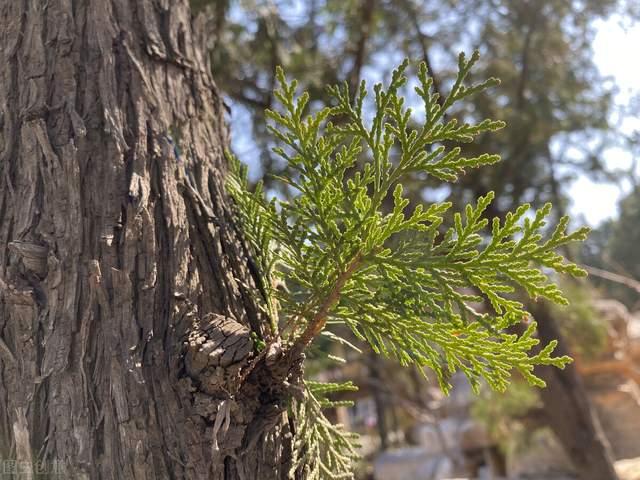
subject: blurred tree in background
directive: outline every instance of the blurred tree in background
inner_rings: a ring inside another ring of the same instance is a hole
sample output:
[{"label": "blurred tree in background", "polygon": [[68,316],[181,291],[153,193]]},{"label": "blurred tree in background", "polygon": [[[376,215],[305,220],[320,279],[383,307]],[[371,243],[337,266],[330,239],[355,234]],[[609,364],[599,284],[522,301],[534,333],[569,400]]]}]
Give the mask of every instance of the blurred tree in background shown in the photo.
[{"label": "blurred tree in background", "polygon": [[[364,79],[387,72],[404,57],[427,62],[437,91],[446,91],[455,76],[457,52],[478,47],[483,58],[472,74],[475,80],[496,76],[503,81],[500,89],[478,95],[450,114],[465,121],[487,118],[505,119],[509,127],[497,134],[481,136],[464,154],[499,153],[505,161],[491,168],[470,172],[458,183],[446,188],[434,188],[426,178],[417,177],[410,182],[411,196],[466,203],[493,189],[498,197],[487,214],[501,217],[515,204],[531,202],[535,207],[552,200],[557,215],[565,214],[569,201],[566,185],[579,174],[612,179],[616,174],[603,162],[602,151],[618,140],[610,121],[616,87],[610,79],[603,78],[594,64],[591,46],[595,33],[595,21],[619,13],[637,17],[640,12],[636,2],[620,0],[437,0],[193,0],[194,6],[205,13],[214,77],[227,96],[232,110],[232,127],[241,158],[265,175],[278,172],[284,167],[270,151],[272,139],[266,129],[264,109],[272,106],[276,65],[281,65],[309,91],[312,102],[330,102],[323,86],[346,80],[353,89]],[[551,387],[541,394],[547,417],[584,478],[615,478],[579,379],[572,368],[560,373],[545,369],[539,372]],[[620,222],[603,225],[580,258],[596,267],[623,266],[614,270],[640,280],[638,244],[640,237],[640,201],[637,190],[622,203]],[[529,307],[540,323],[543,342],[584,325],[581,321],[594,323],[593,317],[577,309],[560,330],[557,323],[565,321],[561,312],[533,302]],[[618,296],[630,304],[638,293],[627,289]],[[382,444],[386,446],[387,424],[382,421]],[[375,400],[384,418],[384,403],[379,394]],[[373,364],[372,378],[379,376],[381,368]]]},{"label": "blurred tree in background", "polygon": [[503,82],[500,91],[480,96],[457,113],[460,117],[478,118],[498,113],[509,125],[509,130],[472,146],[473,150],[500,152],[508,161],[488,173],[469,174],[455,191],[438,193],[469,199],[491,189],[496,190],[505,207],[519,201],[544,202],[552,199],[559,207],[567,202],[561,185],[579,172],[602,174],[606,169],[599,154],[610,136],[609,115],[612,105],[613,83],[602,78],[593,62],[590,45],[594,36],[594,21],[631,6],[618,0],[569,1],[555,0],[542,2],[528,1],[471,0],[467,1],[364,0],[260,1],[198,0],[196,5],[211,12],[211,53],[217,81],[230,98],[234,112],[249,113],[253,131],[251,136],[264,173],[272,173],[279,165],[270,152],[263,111],[272,104],[275,65],[281,65],[310,92],[312,100],[328,100],[324,86],[347,79],[352,87],[375,72],[388,70],[404,57],[426,61],[436,79],[436,89],[441,90],[451,83],[455,73],[457,52],[479,48],[483,60],[473,75],[477,78],[499,77]]}]

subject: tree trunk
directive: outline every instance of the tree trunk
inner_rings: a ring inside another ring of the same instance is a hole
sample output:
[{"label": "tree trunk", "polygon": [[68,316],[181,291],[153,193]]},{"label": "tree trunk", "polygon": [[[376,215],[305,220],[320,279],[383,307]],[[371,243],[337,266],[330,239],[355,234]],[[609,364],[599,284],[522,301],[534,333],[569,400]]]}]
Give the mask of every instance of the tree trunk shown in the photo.
[{"label": "tree trunk", "polygon": [[[581,480],[614,480],[618,478],[613,466],[613,461],[608,442],[603,434],[596,413],[592,408],[581,380],[574,365],[568,365],[563,371],[551,366],[537,366],[535,373],[547,383],[547,387],[540,391],[547,423],[558,438],[572,462]],[[555,354],[560,356],[570,354],[547,304],[539,302],[530,306],[531,311],[538,324],[538,336],[543,346],[555,339],[559,340]]]},{"label": "tree trunk", "polygon": [[369,350],[367,354],[369,358],[368,368],[371,379],[371,388],[376,414],[376,426],[380,442],[380,450],[385,452],[389,447],[389,430],[387,414],[388,412],[388,406],[385,392],[383,392],[380,385],[382,380],[380,360],[379,356],[373,350]]},{"label": "tree trunk", "polygon": [[236,229],[223,188],[225,165],[223,152],[228,143],[223,104],[209,72],[186,0],[0,0],[0,33],[3,44],[0,89],[0,459],[17,461],[16,478],[36,478],[29,465],[73,479],[283,479],[288,470],[290,428],[284,412],[285,375],[276,358],[255,353],[253,336],[270,341],[268,323],[256,306],[254,280],[248,257]]}]

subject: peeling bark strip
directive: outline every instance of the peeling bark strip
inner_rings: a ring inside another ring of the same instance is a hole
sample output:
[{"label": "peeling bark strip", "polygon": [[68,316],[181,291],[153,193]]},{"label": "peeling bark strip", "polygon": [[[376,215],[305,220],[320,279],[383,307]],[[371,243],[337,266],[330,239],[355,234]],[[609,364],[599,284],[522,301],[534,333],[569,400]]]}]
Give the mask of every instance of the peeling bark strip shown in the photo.
[{"label": "peeling bark strip", "polygon": [[283,414],[290,368],[254,351],[251,334],[265,339],[267,327],[253,300],[255,287],[222,189],[224,170],[223,150],[228,141],[222,105],[196,37],[187,0],[0,0],[1,73],[0,101],[0,458],[56,465],[63,479],[283,479],[287,471],[289,423]]}]

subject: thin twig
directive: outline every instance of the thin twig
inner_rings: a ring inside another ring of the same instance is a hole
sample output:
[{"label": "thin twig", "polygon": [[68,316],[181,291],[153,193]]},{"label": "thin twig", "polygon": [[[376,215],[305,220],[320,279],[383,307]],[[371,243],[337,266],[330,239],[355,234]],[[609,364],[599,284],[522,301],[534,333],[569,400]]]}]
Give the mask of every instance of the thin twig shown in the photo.
[{"label": "thin twig", "polygon": [[617,283],[622,284],[630,288],[640,294],[640,282],[632,278],[612,272],[587,265],[581,266],[590,274],[594,276],[608,280]]},{"label": "thin twig", "polygon": [[351,261],[343,272],[338,277],[333,287],[304,331],[301,336],[297,338],[292,348],[293,354],[298,354],[302,352],[322,330],[326,324],[330,310],[338,303],[344,286],[359,266],[362,260],[362,254],[358,253]]}]

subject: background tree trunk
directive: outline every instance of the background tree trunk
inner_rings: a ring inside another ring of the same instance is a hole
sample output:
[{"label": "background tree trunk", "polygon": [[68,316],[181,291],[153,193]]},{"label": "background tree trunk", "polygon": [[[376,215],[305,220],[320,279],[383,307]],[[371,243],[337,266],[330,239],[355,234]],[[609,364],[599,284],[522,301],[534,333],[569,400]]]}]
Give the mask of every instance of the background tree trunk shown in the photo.
[{"label": "background tree trunk", "polygon": [[380,357],[370,348],[366,354],[368,357],[368,370],[371,380],[370,386],[374,403],[376,415],[376,427],[380,443],[380,450],[384,451],[388,449],[390,445],[388,418],[389,408],[387,396],[381,387],[382,377]]},{"label": "background tree trunk", "polygon": [[[558,438],[572,462],[581,480],[614,480],[618,478],[613,466],[613,459],[608,442],[602,431],[598,418],[590,403],[583,385],[574,365],[570,364],[563,370],[550,366],[537,366],[534,372],[547,383],[547,387],[539,391],[543,405],[543,411],[546,422]],[[543,347],[556,338],[559,342],[555,352],[558,356],[570,354],[548,306],[542,301],[528,306],[538,325],[538,336]]]},{"label": "background tree trunk", "polygon": [[228,143],[223,104],[210,77],[186,0],[0,0],[0,34],[3,44],[0,93],[0,459],[16,459],[21,466],[41,459],[69,479],[226,479],[283,478],[287,469],[289,428],[283,412],[283,381],[254,350],[251,331],[265,339],[269,333],[254,301],[255,285],[223,191],[224,149]]}]

